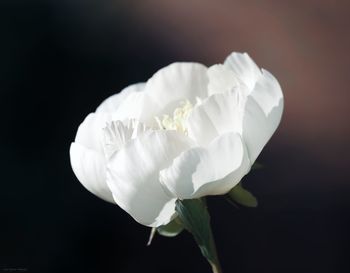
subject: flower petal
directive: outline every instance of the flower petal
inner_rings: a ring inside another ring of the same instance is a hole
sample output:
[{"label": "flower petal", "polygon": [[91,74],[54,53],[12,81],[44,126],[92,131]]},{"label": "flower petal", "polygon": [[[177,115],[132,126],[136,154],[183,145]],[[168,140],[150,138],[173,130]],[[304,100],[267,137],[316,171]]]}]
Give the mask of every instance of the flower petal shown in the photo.
[{"label": "flower petal", "polygon": [[132,93],[136,92],[140,92],[144,90],[145,84],[146,83],[138,83],[136,84],[130,85],[128,86],[118,93],[111,96],[104,100],[99,106],[96,110],[97,113],[111,113],[116,111],[122,102],[124,100]]},{"label": "flower petal", "polygon": [[149,126],[152,126],[155,122],[153,117],[149,119],[149,113],[154,107],[152,103],[148,98],[144,92],[137,92],[139,93],[134,92],[125,98],[120,104],[118,108],[112,115],[114,120],[118,120],[135,119],[143,122]]},{"label": "flower petal", "polygon": [[152,76],[146,84],[145,92],[154,105],[152,108],[148,107],[149,117],[160,116],[164,114],[169,114],[169,108],[172,112],[178,105],[180,101],[188,100],[193,103],[195,102],[197,97],[204,98],[207,96],[207,86],[208,82],[207,71],[207,67],[198,63],[185,63],[173,63],[161,69]]},{"label": "flower petal", "polygon": [[85,147],[78,143],[72,143],[70,147],[70,159],[72,168],[76,176],[83,186],[92,193],[96,195],[102,199],[109,202],[114,203],[112,195],[106,183],[106,164],[105,159],[103,155],[91,149]]},{"label": "flower petal", "polygon": [[261,99],[257,102],[254,95],[260,92],[262,96],[264,91],[266,93],[271,91],[271,89],[264,89],[269,87],[273,89],[279,87],[278,83],[274,86],[263,77],[256,85],[256,88],[251,95],[247,97],[243,116],[242,131],[243,138],[247,146],[252,165],[256,159],[277,128],[281,120],[283,109],[283,97],[278,98],[276,97],[269,99],[268,95]]},{"label": "flower petal", "polygon": [[240,86],[229,92],[213,95],[206,100],[200,105],[194,108],[187,121],[188,125],[188,135],[197,141],[200,145],[205,146],[213,139],[219,135],[229,131],[239,132],[243,137],[243,140],[246,144],[252,165],[260,153],[277,128],[280,122],[283,110],[283,95],[278,81],[266,70],[262,70],[262,73],[257,80],[254,88],[247,97],[247,91],[241,91],[244,86]]},{"label": "flower petal", "polygon": [[223,93],[231,90],[236,87],[240,86],[240,81],[236,75],[230,68],[226,66],[221,64],[217,64],[212,66],[208,68],[208,76],[209,80],[208,89],[208,94],[209,96],[213,94],[219,93]]},{"label": "flower petal", "polygon": [[207,149],[199,147],[193,148],[184,152],[174,160],[173,164],[169,168],[163,169],[160,173],[160,180],[162,184],[172,195],[182,199],[186,199],[199,198],[203,196],[225,194],[235,186],[250,169],[250,163],[243,143],[239,134],[233,132],[229,132],[218,137],[211,143]]},{"label": "flower petal", "polygon": [[242,53],[232,52],[226,59],[224,63],[224,65],[231,69],[238,77],[248,88],[248,89],[252,90],[258,78],[260,77],[261,73],[260,69],[250,57],[247,53]]},{"label": "flower petal", "polygon": [[233,90],[225,93],[219,93],[211,96],[201,104],[194,108],[188,118],[187,123],[188,133],[189,137],[195,140],[201,146],[206,146],[216,137],[227,132],[241,132],[241,121],[242,113],[241,115],[243,101],[241,92],[239,88],[234,88]]},{"label": "flower petal", "polygon": [[110,114],[102,113],[99,114],[95,113],[90,113],[80,125],[78,129],[76,137],[75,142],[80,144],[84,146],[97,152],[103,153],[103,130],[102,130],[111,119],[112,118]]},{"label": "flower petal", "polygon": [[237,53],[235,52],[226,58],[225,65],[237,74],[243,81],[250,91],[245,95],[251,95],[260,106],[267,116],[275,107],[280,107],[281,114],[283,110],[283,94],[280,86],[277,80],[271,73],[264,69],[260,70],[253,60],[249,56],[247,53]]},{"label": "flower petal", "polygon": [[119,121],[119,120],[108,123],[104,129],[103,127],[104,138],[103,145],[105,157],[108,159],[116,152],[120,150],[125,144],[133,138],[135,138],[140,134],[144,133],[148,129],[145,125],[136,120],[126,120],[123,122]]},{"label": "flower petal", "polygon": [[167,224],[176,216],[175,209],[175,203],[176,199],[167,195],[164,191],[159,181],[159,171],[169,166],[174,158],[191,145],[190,140],[185,136],[175,131],[147,131],[142,135],[126,144],[118,153],[114,154],[110,160],[107,167],[107,183],[117,204],[132,216],[138,222],[145,225],[154,227]]},{"label": "flower petal", "polygon": [[262,75],[258,78],[253,90],[250,94],[259,105],[264,112],[267,117],[272,111],[276,111],[275,108],[278,108],[278,111],[274,114],[278,114],[274,119],[278,121],[277,126],[281,118],[283,110],[283,94],[280,86],[277,80],[271,73],[266,70],[262,69]]}]

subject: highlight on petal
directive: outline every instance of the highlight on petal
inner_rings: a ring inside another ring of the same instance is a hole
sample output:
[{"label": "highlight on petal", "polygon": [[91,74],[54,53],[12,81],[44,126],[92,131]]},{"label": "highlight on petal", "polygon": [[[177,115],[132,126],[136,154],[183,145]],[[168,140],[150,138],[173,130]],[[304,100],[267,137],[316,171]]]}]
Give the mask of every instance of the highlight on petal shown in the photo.
[{"label": "highlight on petal", "polygon": [[106,183],[106,164],[105,159],[103,155],[78,143],[72,143],[70,147],[70,159],[72,168],[76,176],[83,186],[92,193],[104,200],[109,202],[114,203],[112,195]]},{"label": "highlight on petal", "polygon": [[159,181],[159,171],[169,166],[175,158],[183,151],[189,148],[192,144],[189,138],[175,131],[148,131],[127,143],[119,152],[114,154],[107,165],[107,183],[113,195],[115,201],[118,205],[132,216],[135,220],[144,225],[155,227],[167,224],[176,216],[175,209],[175,204],[176,198],[170,196],[165,193]]},{"label": "highlight on petal", "polygon": [[257,80],[260,76],[261,72],[259,68],[256,64],[250,57],[247,53],[241,53],[233,52],[233,53],[229,55],[226,59],[224,63],[224,65],[231,69],[238,77],[250,90],[254,87]]},{"label": "highlight on petal", "polygon": [[118,93],[111,96],[104,100],[99,106],[96,110],[97,113],[111,113],[115,112],[123,101],[124,100],[132,93],[136,92],[140,92],[144,90],[145,84],[146,83],[138,83],[136,84],[130,85],[128,86]]},{"label": "highlight on petal", "polygon": [[204,98],[207,96],[207,88],[208,82],[207,67],[198,63],[179,62],[171,64],[161,69],[150,78],[146,84],[145,91],[149,100],[153,103],[152,108],[148,107],[148,111],[150,111],[149,116],[160,116],[164,114],[168,114],[180,103],[178,102],[187,100],[193,103],[195,102],[197,97]]},{"label": "highlight on petal", "polygon": [[186,199],[199,198],[208,195],[216,195],[225,194],[235,186],[250,169],[250,164],[244,144],[239,134],[234,132],[230,132],[220,136],[213,140],[207,148],[198,147],[190,149],[184,152],[174,160],[172,165],[160,172],[160,180],[166,191],[181,199]]}]

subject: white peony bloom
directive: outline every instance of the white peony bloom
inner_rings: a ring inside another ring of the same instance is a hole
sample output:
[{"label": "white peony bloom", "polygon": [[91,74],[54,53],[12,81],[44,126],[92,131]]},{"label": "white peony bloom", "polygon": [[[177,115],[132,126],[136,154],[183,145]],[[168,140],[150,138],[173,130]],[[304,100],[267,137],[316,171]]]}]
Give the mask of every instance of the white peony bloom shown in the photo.
[{"label": "white peony bloom", "polygon": [[166,224],[176,217],[175,206],[176,199],[189,199],[202,197],[208,195],[218,195],[227,193],[248,173],[252,165],[278,126],[283,110],[283,95],[279,83],[269,71],[259,69],[248,54],[232,53],[223,64],[208,67],[197,63],[174,63],[158,71],[147,82],[130,86],[105,100],[94,113],[89,114],[78,129],[75,141],[71,144],[70,153],[72,168],[80,182],[91,192],[105,200],[116,203],[140,223],[148,226],[155,227]]}]

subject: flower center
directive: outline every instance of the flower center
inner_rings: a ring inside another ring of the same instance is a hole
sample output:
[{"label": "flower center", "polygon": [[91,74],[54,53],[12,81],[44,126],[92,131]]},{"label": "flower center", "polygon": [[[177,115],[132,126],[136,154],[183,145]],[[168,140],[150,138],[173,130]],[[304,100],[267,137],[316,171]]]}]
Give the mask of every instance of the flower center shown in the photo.
[{"label": "flower center", "polygon": [[172,116],[167,115],[163,115],[163,117],[161,120],[159,117],[155,117],[156,120],[160,129],[169,130],[175,130],[179,132],[181,132],[187,135],[187,119],[193,109],[193,106],[189,100],[187,100],[180,103],[180,107],[177,107],[174,111]]}]

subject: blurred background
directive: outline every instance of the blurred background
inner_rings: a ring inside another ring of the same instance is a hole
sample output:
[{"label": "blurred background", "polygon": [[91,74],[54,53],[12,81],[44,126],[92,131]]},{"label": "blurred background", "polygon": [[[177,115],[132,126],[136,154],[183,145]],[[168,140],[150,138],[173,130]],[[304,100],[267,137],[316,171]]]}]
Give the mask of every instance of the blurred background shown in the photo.
[{"label": "blurred background", "polygon": [[220,198],[211,197],[209,201],[213,227],[224,272],[308,272],[347,272],[350,268],[349,260],[350,200],[349,146],[350,128],[349,115],[350,53],[350,1],[309,1],[158,0],[129,1],[106,0],[0,0],[0,15],[1,173],[0,206],[0,272],[134,272],[211,272],[190,235],[185,232],[175,239],[156,237],[151,247],[146,247],[149,230],[133,221],[124,211],[95,197],[82,187],[71,170],[69,159],[69,147],[75,136],[77,127],[87,114],[95,109],[103,99],[132,83],[144,81],[160,68],[174,61],[196,61],[209,65],[222,62],[231,51],[247,51],[258,64],[272,72],[281,83],[285,96],[285,111],[281,125],[258,159],[266,168],[247,175],[244,183],[259,199],[259,207],[255,209],[235,208]]}]

